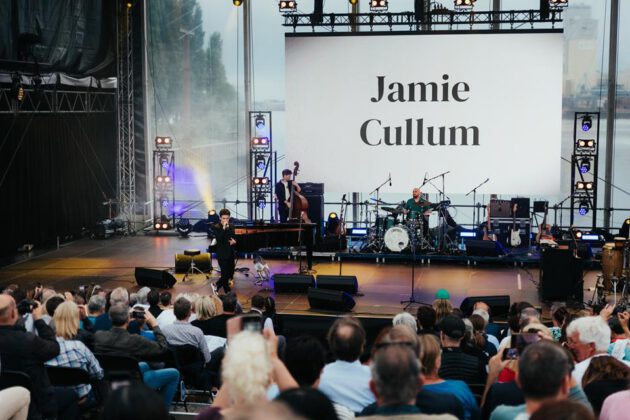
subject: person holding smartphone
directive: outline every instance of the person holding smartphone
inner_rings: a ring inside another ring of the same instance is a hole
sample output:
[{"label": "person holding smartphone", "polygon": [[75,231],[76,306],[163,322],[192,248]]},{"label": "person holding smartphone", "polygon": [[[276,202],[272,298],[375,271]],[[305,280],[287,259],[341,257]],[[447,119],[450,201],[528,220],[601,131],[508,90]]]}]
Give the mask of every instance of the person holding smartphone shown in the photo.
[{"label": "person holding smartphone", "polygon": [[216,240],[216,254],[221,272],[221,276],[219,280],[216,284],[217,291],[223,288],[226,294],[230,292],[232,280],[235,268],[235,254],[234,247],[236,244],[234,227],[230,222],[231,212],[225,208],[219,212],[220,222],[213,226]]}]

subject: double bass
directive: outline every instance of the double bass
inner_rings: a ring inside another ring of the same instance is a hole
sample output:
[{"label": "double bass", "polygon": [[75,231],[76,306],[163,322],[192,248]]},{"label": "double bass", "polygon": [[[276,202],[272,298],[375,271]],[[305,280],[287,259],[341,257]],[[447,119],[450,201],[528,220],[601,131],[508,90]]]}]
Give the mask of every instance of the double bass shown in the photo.
[{"label": "double bass", "polygon": [[294,164],[294,168],[292,173],[291,192],[288,219],[301,221],[305,223],[312,223],[308,216],[307,212],[308,208],[308,203],[307,199],[296,190],[294,185],[296,177],[299,172],[299,162],[295,160]]}]

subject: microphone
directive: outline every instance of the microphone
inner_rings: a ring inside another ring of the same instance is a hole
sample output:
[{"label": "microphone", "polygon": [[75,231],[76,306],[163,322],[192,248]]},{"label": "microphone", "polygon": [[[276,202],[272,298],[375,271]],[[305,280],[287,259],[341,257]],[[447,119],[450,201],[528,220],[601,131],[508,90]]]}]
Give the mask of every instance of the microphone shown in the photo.
[{"label": "microphone", "polygon": [[484,180],[484,183],[488,182],[490,180],[488,177],[485,182]]},{"label": "microphone", "polygon": [[392,186],[391,177],[391,173],[389,173],[389,186]]},{"label": "microphone", "polygon": [[427,173],[426,171],[423,179],[423,183],[422,185],[426,184]]},{"label": "microphone", "polygon": [[342,200],[340,201],[345,202],[346,200],[346,194],[343,194]]}]

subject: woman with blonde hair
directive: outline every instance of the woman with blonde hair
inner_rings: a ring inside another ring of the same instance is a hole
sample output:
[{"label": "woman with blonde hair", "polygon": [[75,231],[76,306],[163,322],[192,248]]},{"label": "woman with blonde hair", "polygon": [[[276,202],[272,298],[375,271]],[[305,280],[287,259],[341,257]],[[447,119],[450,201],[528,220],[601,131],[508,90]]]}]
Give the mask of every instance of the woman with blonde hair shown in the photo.
[{"label": "woman with blonde hair", "polygon": [[196,301],[194,305],[197,319],[191,322],[191,325],[198,327],[204,332],[204,335],[216,335],[217,325],[219,321],[225,322],[226,321],[216,317],[223,313],[222,301],[217,296],[201,296]]},{"label": "woman with blonde hair", "polygon": [[[78,306],[72,301],[65,301],[58,306],[54,313],[53,319],[55,326],[56,338],[60,348],[60,352],[58,356],[46,362],[46,365],[64,367],[79,368],[89,373],[91,378],[99,380],[103,378],[103,370],[91,351],[86,346],[84,343],[76,339],[79,330],[80,318],[80,311]],[[90,384],[84,384],[73,387],[79,399],[79,404],[83,404],[87,401],[93,400],[93,396]]]}]

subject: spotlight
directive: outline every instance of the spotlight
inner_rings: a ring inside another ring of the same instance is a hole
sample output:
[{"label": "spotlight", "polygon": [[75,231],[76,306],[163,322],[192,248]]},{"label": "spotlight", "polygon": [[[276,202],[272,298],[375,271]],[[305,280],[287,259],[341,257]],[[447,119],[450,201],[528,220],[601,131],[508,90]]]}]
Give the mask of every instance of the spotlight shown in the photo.
[{"label": "spotlight", "polygon": [[165,216],[161,216],[160,218],[157,218],[154,224],[154,228],[157,230],[166,230],[170,228],[170,224]]},{"label": "spotlight", "polygon": [[358,0],[349,0],[349,3],[352,5],[354,5],[358,3]]},{"label": "spotlight", "polygon": [[208,210],[208,214],[207,221],[209,225],[208,226],[212,225],[213,224],[217,224],[220,222],[220,218],[216,211],[213,209],[209,211]]},{"label": "spotlight", "polygon": [[12,78],[11,97],[19,102],[23,102],[25,95],[25,91],[21,82],[21,77],[17,74],[13,74]]},{"label": "spotlight", "polygon": [[163,154],[164,155],[160,155],[159,159],[160,163],[160,166],[165,169],[167,169],[169,166],[169,159],[167,155]]},{"label": "spotlight", "polygon": [[630,236],[630,218],[627,218],[623,223],[619,231],[619,235],[620,237],[629,238]]},{"label": "spotlight", "polygon": [[592,118],[589,116],[587,115],[582,118],[582,129],[584,132],[588,132],[592,127]]},{"label": "spotlight", "polygon": [[254,148],[261,149],[265,149],[269,147],[270,146],[270,142],[268,137],[256,137],[252,138],[252,147]]},{"label": "spotlight", "polygon": [[578,230],[574,232],[574,234],[575,238],[579,240],[580,239],[581,239],[583,235],[582,231]]},{"label": "spotlight", "polygon": [[327,222],[326,227],[326,233],[329,234],[333,235],[337,233],[337,230],[340,222],[337,213],[333,212],[329,213]]},{"label": "spotlight", "polygon": [[172,139],[169,137],[163,137],[159,136],[155,138],[155,144],[157,148],[170,148],[172,145]]},{"label": "spotlight", "polygon": [[297,2],[293,0],[282,0],[278,2],[279,11],[282,12],[293,12],[297,11]]},{"label": "spotlight", "polygon": [[169,201],[167,197],[160,197],[160,199],[159,199],[161,207],[168,207],[169,203]]},{"label": "spotlight", "polygon": [[266,199],[263,195],[259,195],[256,199],[256,206],[261,209],[267,208],[266,207],[267,203]]},{"label": "spotlight", "polygon": [[592,190],[593,190],[594,186],[594,183],[590,181],[587,182],[583,181],[577,181],[575,185],[575,189],[579,191]]},{"label": "spotlight", "polygon": [[581,159],[579,163],[579,167],[580,173],[584,174],[589,172],[591,168],[590,158],[584,158],[582,159]]},{"label": "spotlight", "polygon": [[568,0],[549,0],[549,2],[550,6],[559,7],[564,7],[568,6]]},{"label": "spotlight", "polygon": [[168,223],[162,223],[162,229],[168,229],[169,227]]},{"label": "spotlight", "polygon": [[189,219],[185,218],[180,218],[176,225],[176,229],[178,233],[184,237],[187,237],[192,231],[193,226],[190,223]]},{"label": "spotlight", "polygon": [[256,155],[255,162],[255,163],[257,169],[262,171],[265,170],[266,166],[266,159],[264,155]]},{"label": "spotlight", "polygon": [[170,183],[172,180],[173,179],[169,176],[161,176],[161,175],[156,177],[156,182],[161,184],[162,183]]},{"label": "spotlight", "polygon": [[267,177],[254,177],[253,179],[253,183],[255,186],[259,186],[268,185],[269,183],[269,178]]},{"label": "spotlight", "polygon": [[471,8],[473,7],[476,0],[455,0],[454,3],[455,8]]},{"label": "spotlight", "polygon": [[579,139],[577,143],[577,148],[580,149],[594,149],[595,147],[595,140],[591,139]]},{"label": "spotlight", "polygon": [[370,9],[372,12],[376,12],[387,11],[388,9],[388,0],[370,0]]},{"label": "spotlight", "polygon": [[232,0],[234,6],[239,7],[242,5],[243,1],[244,0]]},{"label": "spotlight", "polygon": [[589,211],[590,206],[588,201],[586,200],[582,200],[579,205],[578,211],[581,216],[582,216],[586,215]]},{"label": "spotlight", "polygon": [[261,114],[257,114],[255,117],[255,125],[257,129],[262,130],[265,126],[265,119],[263,115]]}]

